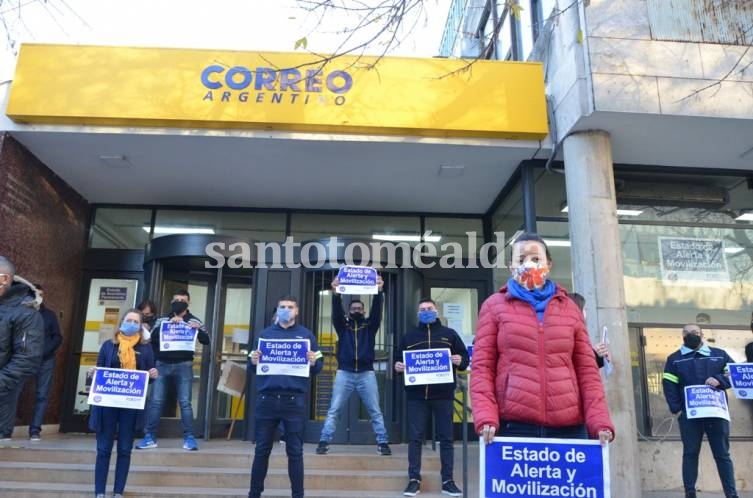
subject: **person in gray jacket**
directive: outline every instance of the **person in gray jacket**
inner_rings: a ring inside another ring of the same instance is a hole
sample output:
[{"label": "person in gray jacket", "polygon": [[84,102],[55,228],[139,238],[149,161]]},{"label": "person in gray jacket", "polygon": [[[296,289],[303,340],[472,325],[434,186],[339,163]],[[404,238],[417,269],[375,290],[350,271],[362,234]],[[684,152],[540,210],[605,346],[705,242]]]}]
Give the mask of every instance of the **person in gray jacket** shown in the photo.
[{"label": "person in gray jacket", "polygon": [[0,255],[0,440],[9,440],[12,434],[15,417],[16,400],[26,378],[34,373],[39,366],[42,358],[44,342],[44,328],[42,316],[37,312],[38,300],[30,296],[35,290],[32,284],[15,275],[15,266],[6,258]]}]

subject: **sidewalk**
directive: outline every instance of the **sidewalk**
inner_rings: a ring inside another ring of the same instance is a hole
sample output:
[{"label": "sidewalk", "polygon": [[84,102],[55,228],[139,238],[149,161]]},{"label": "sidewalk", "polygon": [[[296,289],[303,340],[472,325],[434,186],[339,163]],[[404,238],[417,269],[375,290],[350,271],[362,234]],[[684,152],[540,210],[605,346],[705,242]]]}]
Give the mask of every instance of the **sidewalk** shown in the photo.
[{"label": "sidewalk", "polygon": [[[643,491],[642,498],[684,498],[684,492],[676,491],[650,492]],[[723,492],[711,493],[699,492],[696,498],[725,498]],[[738,494],[740,498],[753,498],[753,492],[740,492]],[[613,490],[612,495],[616,497],[620,495]]]}]

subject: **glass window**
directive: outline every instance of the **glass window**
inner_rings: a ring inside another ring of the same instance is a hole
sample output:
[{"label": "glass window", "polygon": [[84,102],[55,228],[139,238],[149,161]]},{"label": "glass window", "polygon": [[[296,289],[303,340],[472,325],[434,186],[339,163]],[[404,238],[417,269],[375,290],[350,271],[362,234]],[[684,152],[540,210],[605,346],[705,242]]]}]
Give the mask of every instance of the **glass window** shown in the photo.
[{"label": "glass window", "polygon": [[553,264],[550,273],[550,278],[570,292],[573,288],[572,272],[571,263],[571,248],[569,234],[569,226],[568,222],[561,222],[537,221],[537,228],[538,234],[545,240],[550,251]]},{"label": "glass window", "polygon": [[508,60],[512,58],[512,23],[513,19],[509,12],[505,15],[504,19],[502,19],[502,11],[507,8],[504,3],[500,2],[498,9],[500,9],[500,17],[503,23],[497,38],[497,60]]},{"label": "glass window", "polygon": [[143,250],[149,239],[149,230],[151,223],[152,209],[106,208],[96,208],[94,222],[91,229],[90,242],[90,247],[94,248],[115,249],[136,249]]},{"label": "glass window", "polygon": [[535,201],[536,215],[539,217],[558,217],[567,218],[567,211],[563,212],[567,205],[567,200],[565,179],[565,175],[556,173],[551,173],[542,168],[534,168],[533,172],[535,185]]},{"label": "glass window", "polygon": [[518,0],[520,7],[519,25],[521,29],[521,40],[522,44],[521,51],[521,60],[527,60],[533,48],[534,42],[533,36],[532,11],[533,6],[531,0]]},{"label": "glass window", "polygon": [[282,213],[276,213],[217,211],[194,211],[161,209],[157,211],[154,235],[155,238],[172,234],[202,233],[228,235],[242,239],[268,242],[285,241],[286,214]]},{"label": "glass window", "polygon": [[[662,437],[670,435],[679,437],[678,423],[670,413],[663,394],[662,376],[667,357],[681,346],[681,325],[670,328],[644,328],[647,394],[650,411],[651,436]],[[744,347],[750,338],[749,332],[740,330],[731,330],[704,326],[704,338],[710,345],[723,349],[736,361],[745,361]],[[728,402],[731,415],[730,436],[753,436],[753,413],[749,402],[736,399],[732,393],[728,391]]]},{"label": "glass window", "polygon": [[350,237],[370,240],[379,237],[397,237],[413,245],[419,241],[420,229],[420,221],[419,217],[338,215],[301,213],[292,215],[291,234],[297,242],[301,242],[334,236],[339,237]]},{"label": "glass window", "polygon": [[[454,254],[457,244],[462,250],[462,255],[464,258],[475,257],[482,246],[484,242],[483,235],[483,224],[481,218],[433,218],[427,217],[425,220],[425,229],[432,232],[430,237],[440,237],[438,240],[434,239],[427,240],[427,242],[432,242],[436,249],[437,255]],[[466,233],[471,231],[471,236]],[[470,246],[475,245],[475,249]],[[471,254],[470,249],[474,249]]]},{"label": "glass window", "polygon": [[[515,185],[492,215],[492,238],[495,232],[503,232],[505,241],[512,239],[518,231],[522,229],[523,223],[523,201],[522,184],[520,180],[517,180]],[[506,282],[509,277],[509,271],[505,268],[495,268],[493,272],[494,288],[499,288]],[[505,263],[509,262],[511,255],[509,245],[507,245],[505,251]]]}]

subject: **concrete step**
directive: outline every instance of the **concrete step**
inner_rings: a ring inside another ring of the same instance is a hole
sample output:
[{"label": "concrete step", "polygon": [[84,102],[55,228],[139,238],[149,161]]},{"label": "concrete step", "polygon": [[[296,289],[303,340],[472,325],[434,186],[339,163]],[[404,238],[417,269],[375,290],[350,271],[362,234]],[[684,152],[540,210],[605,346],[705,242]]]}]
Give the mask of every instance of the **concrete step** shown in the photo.
[{"label": "concrete step", "polygon": [[[249,485],[250,468],[186,467],[179,467],[167,465],[155,466],[142,466],[135,463],[131,464],[128,481],[129,484],[152,487],[175,486],[190,486],[220,488],[242,488]],[[405,485],[407,477],[407,470],[383,471],[372,470],[359,472],[351,470],[331,469],[305,469],[305,487],[311,489],[343,490],[356,489],[398,489]],[[93,466],[89,464],[75,464],[36,462],[0,462],[0,480],[36,482],[43,475],[46,482],[77,484],[93,483]],[[284,488],[290,485],[286,467],[269,467],[266,483],[270,488]],[[430,481],[424,485],[427,491],[438,490],[438,484]]]},{"label": "concrete step", "polygon": [[[0,481],[0,497],[9,498],[91,498],[93,494],[93,486],[89,484],[55,484]],[[126,498],[199,498],[222,497],[247,498],[248,494],[248,487],[240,488],[223,488],[219,489],[204,487],[154,487],[131,485],[130,478],[126,488]],[[401,495],[403,487],[393,490],[376,490],[372,489],[360,490],[317,490],[306,488],[305,494],[307,498],[395,498]],[[290,498],[290,491],[289,487],[278,489],[266,488],[262,498]],[[437,492],[421,491],[419,498],[439,498],[447,496]],[[108,493],[112,491],[110,486]]]},{"label": "concrete step", "polygon": [[[245,443],[237,451],[220,453],[203,449],[196,453],[174,448],[159,448],[151,450],[134,450],[132,454],[132,463],[148,467],[168,464],[172,466],[235,468],[250,469],[253,458],[254,445]],[[359,471],[382,470],[407,470],[407,454],[395,454],[391,456],[379,456],[367,446],[357,448],[332,445],[328,455],[316,455],[312,448],[306,447],[305,459],[305,469],[335,469]],[[38,446],[12,447],[0,446],[0,461],[66,463],[77,463],[93,465],[96,457],[93,444],[90,448],[70,448],[66,449],[48,448],[39,443]],[[439,470],[441,466],[438,455],[427,447],[423,453],[422,462],[422,469],[429,471]],[[277,445],[270,458],[270,467],[287,467],[287,460],[283,446]]]}]

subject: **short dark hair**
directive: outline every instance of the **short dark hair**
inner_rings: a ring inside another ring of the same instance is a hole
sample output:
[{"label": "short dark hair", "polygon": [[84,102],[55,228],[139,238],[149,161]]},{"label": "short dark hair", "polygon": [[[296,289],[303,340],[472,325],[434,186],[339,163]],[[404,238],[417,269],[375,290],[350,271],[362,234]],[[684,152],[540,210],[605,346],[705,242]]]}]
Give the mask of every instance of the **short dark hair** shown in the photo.
[{"label": "short dark hair", "polygon": [[552,260],[550,251],[548,246],[542,237],[537,234],[533,232],[524,232],[515,239],[512,244],[516,244],[519,242],[526,242],[528,241],[541,243],[545,247],[545,251],[547,260],[551,261]]},{"label": "short dark hair", "polygon": [[298,305],[298,301],[297,297],[291,295],[287,295],[278,299],[278,304],[283,301],[288,301],[293,302],[297,305]]},{"label": "short dark hair", "polygon": [[583,311],[586,303],[585,299],[581,294],[574,292],[567,295],[577,304],[581,311]]},{"label": "short dark hair", "polygon": [[148,307],[152,312],[156,314],[158,311],[158,309],[156,305],[153,300],[148,299],[144,299],[141,303],[138,304],[137,309],[138,309],[143,312],[144,309]]},{"label": "short dark hair", "polygon": [[178,289],[172,293],[172,296],[186,296],[190,301],[190,295],[187,289]]},{"label": "short dark hair", "polygon": [[353,305],[353,304],[357,304],[359,303],[363,306],[361,307],[365,307],[365,306],[364,302],[359,299],[352,299],[349,304],[349,307]]},{"label": "short dark hair", "polygon": [[428,297],[424,297],[420,299],[418,304],[419,306],[424,303],[430,303],[436,307],[436,302],[430,298]]}]

